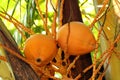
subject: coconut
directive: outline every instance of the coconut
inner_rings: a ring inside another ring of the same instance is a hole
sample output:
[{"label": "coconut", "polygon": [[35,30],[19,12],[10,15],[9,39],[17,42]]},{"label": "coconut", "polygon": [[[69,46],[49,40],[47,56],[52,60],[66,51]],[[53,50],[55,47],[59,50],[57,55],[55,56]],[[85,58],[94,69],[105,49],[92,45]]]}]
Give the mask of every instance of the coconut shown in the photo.
[{"label": "coconut", "polygon": [[88,53],[94,50],[95,48],[96,41],[94,37],[94,36],[89,28],[84,24],[80,22],[78,22],[72,21],[74,22],[67,23],[60,28],[57,33],[57,40],[58,44],[65,53],[67,53],[71,55],[83,55]]},{"label": "coconut", "polygon": [[50,36],[39,34],[35,34],[31,36],[26,40],[24,48],[24,52],[26,59],[30,61],[39,66],[42,66],[48,64],[55,56],[57,52],[56,40],[54,39]]}]

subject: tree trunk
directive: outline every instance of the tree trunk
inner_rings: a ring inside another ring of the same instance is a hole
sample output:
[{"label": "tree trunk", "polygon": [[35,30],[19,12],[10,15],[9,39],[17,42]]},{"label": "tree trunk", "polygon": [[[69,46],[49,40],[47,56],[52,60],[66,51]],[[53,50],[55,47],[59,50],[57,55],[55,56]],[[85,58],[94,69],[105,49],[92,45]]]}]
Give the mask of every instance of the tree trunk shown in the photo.
[{"label": "tree trunk", "polygon": [[[6,55],[11,66],[16,80],[41,80],[39,78],[35,73],[30,66],[21,60],[14,56],[10,53],[7,51],[6,52],[7,54]],[[14,40],[12,36],[10,34],[6,27],[3,23],[1,19],[0,20],[0,37],[2,41],[3,44],[13,50],[18,53],[20,53],[19,49],[18,49],[17,45]]]},{"label": "tree trunk", "polygon": [[[63,16],[62,25],[64,25],[64,24],[69,22],[72,21],[78,21],[83,22],[80,10],[78,9],[80,9],[78,4],[78,0],[64,0],[63,11]],[[78,80],[87,80],[91,77],[92,73],[92,69],[91,69],[87,72],[84,74],[83,71],[84,69],[92,64],[92,62],[91,58],[90,53],[89,53],[85,55],[81,55],[79,59],[77,60],[75,64],[75,68],[70,71],[72,71],[72,75],[74,79],[78,74],[83,73],[83,76]],[[70,61],[74,61],[73,60],[75,56],[70,56]]]}]

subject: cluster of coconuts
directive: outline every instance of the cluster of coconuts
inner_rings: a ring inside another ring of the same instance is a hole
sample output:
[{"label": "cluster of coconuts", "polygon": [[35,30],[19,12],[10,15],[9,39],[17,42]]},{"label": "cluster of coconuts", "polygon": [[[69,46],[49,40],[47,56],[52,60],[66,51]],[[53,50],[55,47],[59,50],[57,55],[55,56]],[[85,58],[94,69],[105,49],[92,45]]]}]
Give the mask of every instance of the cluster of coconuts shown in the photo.
[{"label": "cluster of coconuts", "polygon": [[74,55],[83,55],[88,53],[95,49],[95,42],[96,42],[94,37],[92,33],[87,26],[80,22],[74,22],[76,21],[72,22],[71,22],[64,25],[58,30],[57,34],[57,38],[56,40],[52,37],[47,35],[37,34],[35,34],[28,38],[25,43],[24,50],[25,55],[27,59],[33,62],[39,66],[44,65],[50,62],[55,56],[57,52],[58,48],[57,47],[57,43],[61,49],[66,52],[68,52],[65,54]]}]

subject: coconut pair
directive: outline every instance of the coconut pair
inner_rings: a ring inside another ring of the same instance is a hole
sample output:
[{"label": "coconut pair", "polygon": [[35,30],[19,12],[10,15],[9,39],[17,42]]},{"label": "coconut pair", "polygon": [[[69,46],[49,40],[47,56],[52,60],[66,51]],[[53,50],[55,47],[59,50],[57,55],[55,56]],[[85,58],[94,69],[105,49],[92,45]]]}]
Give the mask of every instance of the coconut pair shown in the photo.
[{"label": "coconut pair", "polygon": [[[39,34],[35,34],[30,37],[26,40],[24,48],[24,52],[26,59],[27,59],[33,62],[39,66],[44,65],[48,63],[54,58],[57,52],[58,48],[57,49],[57,44],[58,44],[61,49],[67,54],[72,55],[83,55],[88,53],[95,49],[95,44],[96,42],[94,37],[92,33],[87,26],[80,22],[72,22],[68,23],[62,26],[57,33],[57,39],[53,39],[53,37],[45,35]],[[57,43],[56,42],[57,40]]]}]

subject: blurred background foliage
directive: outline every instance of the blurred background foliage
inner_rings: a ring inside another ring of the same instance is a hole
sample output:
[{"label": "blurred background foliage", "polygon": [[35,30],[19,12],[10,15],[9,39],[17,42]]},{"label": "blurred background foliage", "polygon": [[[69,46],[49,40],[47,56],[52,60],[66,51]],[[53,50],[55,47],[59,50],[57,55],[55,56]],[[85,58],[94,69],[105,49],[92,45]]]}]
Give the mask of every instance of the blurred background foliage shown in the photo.
[{"label": "blurred background foliage", "polygon": [[[34,0],[4,0],[6,1],[2,1],[0,4],[0,11],[4,11],[16,19],[20,22],[24,24],[26,27],[30,28],[36,33],[40,33],[44,31],[43,26],[43,24],[41,19],[36,9],[36,6]],[[3,21],[11,33],[18,44],[18,45],[22,45],[20,44],[24,42],[22,42],[22,37],[18,31],[13,24],[3,19]],[[45,0],[40,0],[39,3],[41,9],[43,13],[44,16],[45,14]],[[48,27],[50,26],[52,22],[53,12],[54,11],[50,11],[48,8],[49,12],[48,19]],[[30,36],[26,33],[25,34],[26,34],[26,37]]]}]

